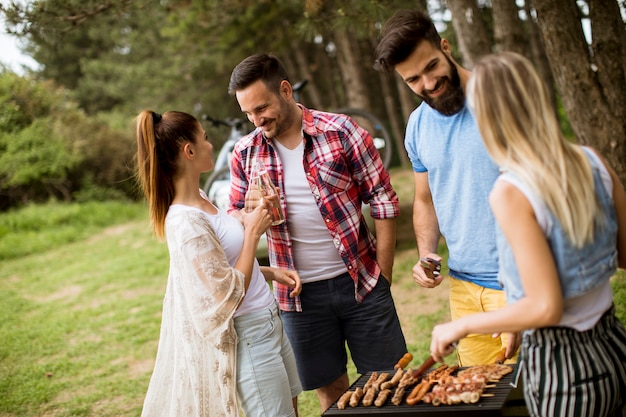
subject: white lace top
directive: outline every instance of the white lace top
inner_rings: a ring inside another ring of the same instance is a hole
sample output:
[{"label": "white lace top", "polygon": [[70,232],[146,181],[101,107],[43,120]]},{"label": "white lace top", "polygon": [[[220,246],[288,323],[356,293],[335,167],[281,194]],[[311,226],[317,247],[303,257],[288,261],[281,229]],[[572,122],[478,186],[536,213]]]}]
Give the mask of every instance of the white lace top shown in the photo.
[{"label": "white lace top", "polygon": [[144,403],[142,417],[198,417],[239,416],[236,394],[236,358],[237,336],[233,326],[233,315],[244,294],[244,274],[231,267],[217,237],[208,220],[199,210],[190,209],[172,210],[166,217],[166,233],[170,259],[170,268],[163,306],[161,330],[155,366]]}]

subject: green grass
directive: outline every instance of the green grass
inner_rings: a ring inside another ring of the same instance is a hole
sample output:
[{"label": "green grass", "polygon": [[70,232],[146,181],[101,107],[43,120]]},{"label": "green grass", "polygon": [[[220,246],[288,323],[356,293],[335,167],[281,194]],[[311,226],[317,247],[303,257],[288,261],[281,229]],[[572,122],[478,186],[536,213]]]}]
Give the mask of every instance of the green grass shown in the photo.
[{"label": "green grass", "polygon": [[9,259],[36,253],[50,249],[85,238],[106,226],[145,216],[146,207],[142,204],[131,204],[121,201],[113,201],[104,203],[95,202],[66,204],[54,201],[44,205],[34,205],[0,214],[0,260]]},{"label": "green grass", "polygon": [[[168,265],[167,247],[153,237],[149,228],[145,205],[134,203],[92,203],[80,205],[53,204],[0,214],[0,318],[0,417],[64,417],[75,416],[122,417],[139,416],[155,358]],[[416,292],[411,277],[415,251],[409,223],[401,227],[409,232],[399,246],[394,274],[394,288],[409,295],[408,311],[415,314],[407,318],[409,349],[415,356],[414,365],[427,358],[432,326],[448,317],[447,303],[442,302],[426,314],[421,314],[422,305],[427,302],[426,293]],[[613,280],[618,315],[622,321],[626,321],[626,274],[622,270]],[[299,398],[300,417],[320,416],[319,405],[314,392],[305,392]],[[411,176],[392,172],[393,181],[411,180]],[[39,237],[37,245],[27,242],[26,232]],[[404,221],[410,218],[410,208],[403,207]],[[357,376],[351,363],[348,370],[352,381]]]},{"label": "green grass", "polygon": [[626,325],[626,270],[618,270],[616,275],[612,279],[612,286],[614,293],[614,303],[616,307],[616,315],[621,322]]},{"label": "green grass", "polygon": [[3,295],[0,313],[4,319],[0,325],[0,416],[106,416],[139,415],[159,332],[161,306],[168,263],[165,245],[155,242],[146,226],[147,218],[137,222],[112,228],[99,237],[79,240],[36,254],[3,261],[0,276],[0,290]]}]

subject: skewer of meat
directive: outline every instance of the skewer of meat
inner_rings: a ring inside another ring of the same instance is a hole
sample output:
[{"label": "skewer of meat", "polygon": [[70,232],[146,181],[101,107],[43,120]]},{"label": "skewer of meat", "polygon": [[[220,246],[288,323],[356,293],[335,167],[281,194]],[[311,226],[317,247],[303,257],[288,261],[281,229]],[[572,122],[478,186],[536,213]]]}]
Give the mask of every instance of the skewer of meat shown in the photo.
[{"label": "skewer of meat", "polygon": [[473,374],[475,375],[452,376],[448,376],[440,378],[437,382],[441,385],[454,384],[459,384],[461,385],[475,383],[481,383],[485,384],[485,383],[489,382],[486,375],[480,374]]},{"label": "skewer of meat", "polygon": [[337,408],[341,410],[345,409],[349,402],[353,393],[353,391],[348,390],[343,394],[337,402]]},{"label": "skewer of meat", "polygon": [[387,372],[382,372],[378,377],[372,384],[371,387],[375,388],[376,392],[380,391],[381,384],[385,382],[389,377],[389,373]]},{"label": "skewer of meat", "polygon": [[400,368],[398,368],[392,379],[383,383],[380,388],[382,390],[394,388],[396,386],[397,386],[404,374],[404,370]]},{"label": "skewer of meat", "polygon": [[423,403],[429,403],[434,406],[445,405],[453,405],[461,403],[469,404],[478,402],[482,394],[477,391],[454,391],[450,392],[444,391],[431,391],[424,395],[422,399]]},{"label": "skewer of meat", "polygon": [[410,369],[408,369],[404,374],[400,380],[398,384],[398,387],[404,387],[409,386],[415,383],[417,380],[414,376],[413,378],[414,372]]},{"label": "skewer of meat", "polygon": [[[459,372],[457,376],[452,376],[453,372],[457,370],[458,366],[448,366],[443,365],[428,373],[407,397],[406,403],[412,405],[421,401],[436,406],[444,404],[450,405],[462,403],[477,403],[481,397],[494,395],[484,393],[485,389],[494,385],[487,385],[488,382],[494,382],[499,380],[508,373],[512,372],[512,367],[507,365],[489,364],[469,367]],[[432,385],[432,391],[428,391]]]},{"label": "skewer of meat", "polygon": [[363,397],[364,393],[363,389],[361,387],[357,387],[353,393],[352,394],[350,399],[349,404],[352,407],[357,407],[360,402],[362,397]]},{"label": "skewer of meat", "polygon": [[437,384],[442,378],[446,378],[459,368],[456,366],[450,366],[443,364],[424,377],[422,381],[414,387],[411,393],[407,396],[406,403],[411,406],[412,406],[420,402],[433,385]]},{"label": "skewer of meat", "polygon": [[450,383],[440,384],[436,385],[433,389],[434,392],[441,391],[447,392],[460,391],[475,391],[480,392],[484,391],[485,387],[485,383],[477,382],[464,383],[460,383],[448,382]]},{"label": "skewer of meat", "polygon": [[412,361],[413,357],[413,356],[410,352],[406,352],[394,366],[394,369],[403,369]]},{"label": "skewer of meat", "polygon": [[511,366],[503,364],[488,364],[484,365],[478,365],[467,368],[459,372],[457,376],[463,376],[477,374],[482,374],[488,376],[488,380],[497,381],[509,373],[510,373],[514,370]]},{"label": "skewer of meat", "polygon": [[462,403],[477,403],[483,393],[485,387],[485,383],[471,383],[463,384],[447,383],[440,385],[435,385],[430,395],[425,397],[424,402],[430,402],[434,405],[445,404],[452,405]]},{"label": "skewer of meat", "polygon": [[413,406],[414,405],[421,401],[424,396],[430,389],[433,384],[433,382],[427,379],[423,379],[420,383],[417,384],[409,395],[406,400],[407,405]]},{"label": "skewer of meat", "polygon": [[399,385],[396,389],[391,401],[396,406],[400,405],[404,397],[405,390],[405,386],[403,386]]},{"label": "skewer of meat", "polygon": [[437,379],[440,374],[441,374],[448,369],[450,367],[446,364],[442,364],[426,375],[425,377],[431,379]]},{"label": "skewer of meat", "polygon": [[376,381],[378,377],[378,372],[374,370],[365,384],[363,388],[364,391],[367,391],[372,384]]},{"label": "skewer of meat", "polygon": [[362,404],[363,406],[368,407],[372,405],[378,393],[378,389],[374,386],[370,386],[363,397]]},{"label": "skewer of meat", "polygon": [[443,370],[434,377],[438,383],[442,380],[443,380],[451,376],[452,373],[456,371],[459,367],[458,365],[452,365],[454,366],[450,366]]},{"label": "skewer of meat", "polygon": [[374,403],[376,407],[382,407],[391,393],[391,389],[384,389],[380,391],[380,392]]}]

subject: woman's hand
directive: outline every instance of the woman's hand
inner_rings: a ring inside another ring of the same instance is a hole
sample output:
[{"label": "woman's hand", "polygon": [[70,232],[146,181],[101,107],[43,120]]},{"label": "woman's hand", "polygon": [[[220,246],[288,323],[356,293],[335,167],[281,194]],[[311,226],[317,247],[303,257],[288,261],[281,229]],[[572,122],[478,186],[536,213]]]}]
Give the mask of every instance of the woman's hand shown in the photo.
[{"label": "woman's hand", "polygon": [[461,322],[462,318],[457,320],[435,326],[432,332],[430,351],[431,355],[437,362],[444,363],[444,357],[453,353],[457,343],[460,339],[466,336],[466,334],[462,328]]},{"label": "woman's hand", "polygon": [[242,221],[245,230],[252,233],[258,239],[268,230],[272,222],[270,213],[271,203],[264,199],[261,199],[259,204],[250,212],[241,211]]}]

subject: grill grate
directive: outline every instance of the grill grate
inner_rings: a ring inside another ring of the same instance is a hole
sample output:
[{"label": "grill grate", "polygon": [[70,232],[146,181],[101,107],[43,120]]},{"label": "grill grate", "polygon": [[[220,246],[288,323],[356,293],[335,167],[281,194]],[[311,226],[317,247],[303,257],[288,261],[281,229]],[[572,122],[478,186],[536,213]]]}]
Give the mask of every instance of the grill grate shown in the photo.
[{"label": "grill grate", "polygon": [[[344,410],[338,409],[336,402],[322,414],[323,417],[332,416],[360,416],[369,417],[373,415],[391,415],[414,416],[435,415],[441,417],[478,416],[482,417],[497,416],[528,416],[521,388],[521,380],[516,389],[511,384],[515,372],[506,375],[496,383],[489,383],[496,386],[486,389],[484,393],[494,395],[481,398],[479,402],[472,404],[445,405],[435,406],[429,404],[419,403],[413,406],[407,405],[403,399],[403,403],[397,406],[391,403],[392,393],[383,406],[379,407],[374,406],[366,407],[360,404],[356,407],[347,406]],[[358,387],[362,388],[370,377],[371,372],[359,377],[348,390],[353,390]],[[408,387],[406,396],[411,392],[412,387]],[[391,371],[392,376],[394,371]]]}]

